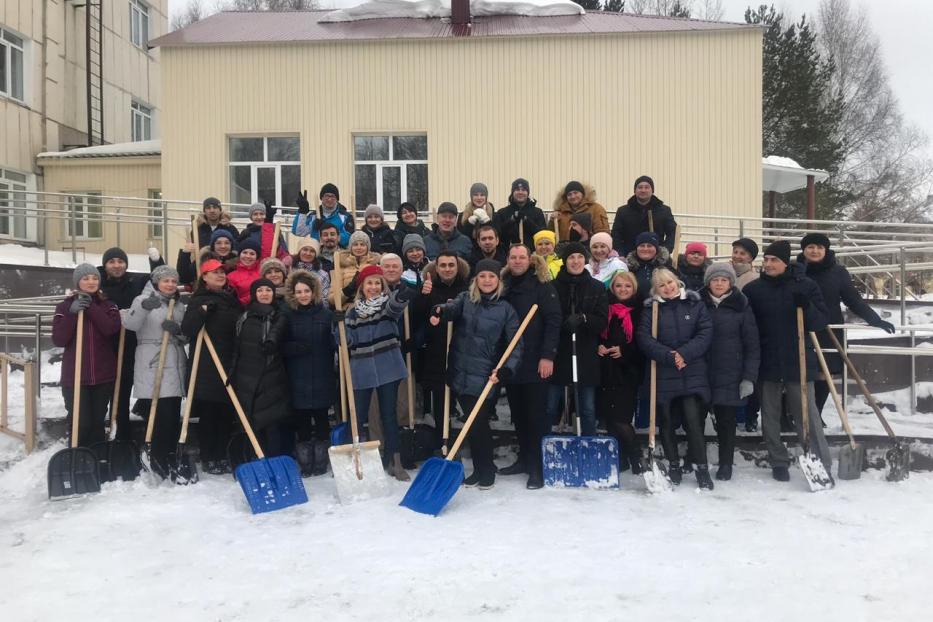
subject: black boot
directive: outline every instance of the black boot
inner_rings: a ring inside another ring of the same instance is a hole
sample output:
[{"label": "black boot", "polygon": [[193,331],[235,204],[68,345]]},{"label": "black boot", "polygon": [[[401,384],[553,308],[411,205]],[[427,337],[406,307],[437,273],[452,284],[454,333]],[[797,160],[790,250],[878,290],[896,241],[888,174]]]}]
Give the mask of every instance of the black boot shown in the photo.
[{"label": "black boot", "polygon": [[538,468],[534,468],[529,475],[526,485],[526,488],[530,490],[535,490],[543,488],[543,477],[542,468],[539,466]]},{"label": "black boot", "polygon": [[722,481],[726,481],[731,480],[733,467],[730,465],[724,465],[719,466],[716,473],[716,479]]},{"label": "black boot", "polygon": [[683,472],[679,463],[671,463],[669,468],[668,475],[672,483],[676,485],[680,485],[682,481],[682,476]]},{"label": "black boot", "polygon": [[480,477],[478,471],[474,470],[472,474],[463,481],[463,485],[467,487],[473,487],[477,486],[480,482]]},{"label": "black boot", "polygon": [[714,485],[709,473],[708,466],[698,464],[696,467],[696,479],[700,489],[712,490],[714,489]]},{"label": "black boot", "polygon": [[776,466],[772,468],[772,474],[774,480],[781,482],[786,482],[790,479],[788,467],[784,466]]},{"label": "black boot", "polygon": [[523,474],[527,472],[526,467],[524,463],[521,459],[517,459],[515,463],[506,467],[498,469],[498,473],[502,475],[512,475]]}]

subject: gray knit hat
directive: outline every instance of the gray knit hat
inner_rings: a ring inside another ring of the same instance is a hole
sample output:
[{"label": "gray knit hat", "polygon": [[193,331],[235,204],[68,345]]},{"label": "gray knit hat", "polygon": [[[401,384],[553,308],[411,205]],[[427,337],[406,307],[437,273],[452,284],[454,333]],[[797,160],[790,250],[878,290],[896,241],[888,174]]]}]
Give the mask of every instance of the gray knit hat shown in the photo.
[{"label": "gray knit hat", "polygon": [[100,279],[100,273],[96,267],[87,263],[77,265],[73,273],[73,286],[75,290],[79,289],[78,284],[83,277],[90,275],[96,276]]},{"label": "gray knit hat", "polygon": [[251,217],[253,213],[257,212],[261,212],[265,215],[266,207],[261,203],[252,203],[249,210],[249,216]]},{"label": "gray knit hat", "polygon": [[152,270],[150,277],[150,279],[153,285],[157,286],[162,279],[169,278],[179,279],[179,274],[176,269],[168,265],[160,265]]},{"label": "gray knit hat", "polygon": [[357,230],[352,233],[349,240],[348,248],[352,246],[355,242],[363,242],[367,245],[367,249],[371,249],[371,240],[368,234],[361,230]]},{"label": "gray knit hat", "polygon": [[406,255],[408,251],[413,248],[418,248],[425,252],[426,248],[422,236],[418,234],[408,234],[403,238],[402,251],[402,256]]},{"label": "gray knit hat", "polygon": [[364,219],[366,219],[372,215],[379,215],[380,219],[384,220],[384,213],[382,208],[377,204],[371,204],[366,207],[364,214]]},{"label": "gray knit hat", "polygon": [[731,263],[725,262],[718,262],[710,265],[706,270],[704,276],[704,285],[708,286],[710,282],[713,278],[720,277],[727,278],[730,282],[731,287],[735,285],[736,277],[735,271]]},{"label": "gray knit hat", "polygon": [[470,195],[471,197],[476,194],[481,194],[488,197],[488,188],[483,182],[477,182],[472,184],[470,188]]}]

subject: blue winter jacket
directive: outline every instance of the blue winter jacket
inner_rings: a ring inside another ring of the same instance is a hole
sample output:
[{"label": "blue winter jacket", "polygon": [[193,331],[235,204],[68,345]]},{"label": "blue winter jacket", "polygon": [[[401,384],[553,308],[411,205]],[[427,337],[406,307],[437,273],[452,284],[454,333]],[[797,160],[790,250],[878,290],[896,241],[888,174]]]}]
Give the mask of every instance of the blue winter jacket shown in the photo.
[{"label": "blue winter jacket", "polygon": [[[704,303],[696,292],[681,289],[681,297],[670,300],[658,301],[653,297],[645,301],[637,333],[638,346],[648,359],[657,361],[657,399],[659,404],[668,404],[676,397],[696,395],[708,404],[711,397],[706,356],[713,339],[713,323]],[[657,339],[652,337],[652,305],[655,301],[659,304]],[[672,351],[677,351],[685,360],[686,366],[682,371],[676,368]],[[646,368],[646,387],[650,381],[650,364]]]},{"label": "blue winter jacket", "polygon": [[[339,244],[340,248],[348,248],[350,235],[355,231],[355,221],[345,206],[339,203],[330,215],[324,215],[323,220],[334,224],[340,233]],[[292,233],[298,236],[310,236],[319,241],[320,236],[319,229],[313,225],[318,217],[317,211],[312,211],[306,214],[299,214],[293,219],[292,228]]]},{"label": "blue winter jacket", "polygon": [[350,358],[350,366],[354,390],[377,387],[407,378],[407,370],[400,346],[399,322],[413,290],[405,285],[389,294],[387,301],[380,310],[366,318],[359,317],[355,306],[347,312],[345,321]]},{"label": "blue winter jacket", "polygon": [[455,253],[460,257],[468,261],[473,251],[473,244],[471,240],[455,228],[447,238],[443,237],[436,224],[432,226],[432,232],[424,237],[425,255],[432,261],[436,260],[441,251],[449,250]]},{"label": "blue winter jacket", "polygon": [[737,288],[733,288],[728,296],[717,306],[712,299],[708,289],[703,289],[700,294],[711,316],[713,324],[713,341],[707,355],[709,370],[709,381],[712,394],[712,404],[735,406],[746,404],[747,398],[739,399],[739,385],[744,379],[753,383],[757,381],[760,357],[759,335],[754,315],[745,296]]}]

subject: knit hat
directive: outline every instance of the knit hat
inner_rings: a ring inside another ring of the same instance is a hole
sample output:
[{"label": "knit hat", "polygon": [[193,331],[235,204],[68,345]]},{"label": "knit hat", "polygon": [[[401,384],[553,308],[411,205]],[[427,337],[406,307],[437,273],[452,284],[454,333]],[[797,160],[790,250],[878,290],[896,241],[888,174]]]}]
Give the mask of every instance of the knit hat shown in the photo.
[{"label": "knit hat", "polygon": [[708,286],[710,282],[713,278],[722,277],[727,278],[730,282],[731,287],[735,285],[736,277],[735,271],[731,263],[725,262],[718,262],[710,265],[706,270],[704,276],[704,285]]},{"label": "knit hat", "polygon": [[252,250],[256,253],[257,257],[261,254],[261,244],[252,237],[248,237],[240,242],[238,249],[241,254],[246,250]]},{"label": "knit hat", "polygon": [[539,240],[546,238],[550,240],[552,244],[556,245],[557,241],[554,231],[547,229],[543,229],[535,233],[533,237],[533,243],[537,244]]},{"label": "knit hat", "polygon": [[437,216],[443,213],[453,214],[455,216],[459,214],[458,209],[454,203],[448,202],[442,202],[438,207],[436,212]]},{"label": "knit hat", "polygon": [[570,192],[575,191],[580,192],[581,194],[585,193],[583,185],[578,181],[570,181],[565,187],[563,195],[565,198]]},{"label": "knit hat", "polygon": [[637,187],[641,182],[646,182],[650,185],[653,193],[655,186],[654,182],[652,178],[646,175],[643,175],[638,177],[635,181],[633,189]]},{"label": "knit hat", "polygon": [[371,240],[368,234],[361,230],[357,230],[350,235],[348,247],[352,247],[354,243],[359,242],[364,242],[368,250],[371,248]]},{"label": "knit hat", "polygon": [[280,270],[283,274],[287,274],[287,270],[283,262],[276,258],[270,257],[263,260],[260,269],[260,276],[265,277],[268,271],[275,269]]},{"label": "knit hat", "polygon": [[571,254],[580,254],[587,258],[588,254],[586,248],[582,243],[574,241],[567,242],[562,246],[560,256],[565,263]]},{"label": "knit hat", "polygon": [[611,235],[605,232],[600,232],[593,235],[590,239],[590,243],[591,249],[593,244],[601,243],[607,245],[611,251],[613,244]]},{"label": "knit hat", "polygon": [[480,182],[476,182],[471,185],[470,190],[470,195],[471,197],[476,194],[481,194],[488,197],[488,189],[485,184]]},{"label": "knit hat", "polygon": [[304,248],[308,247],[312,247],[317,255],[321,254],[320,253],[320,242],[317,240],[309,236],[304,236],[297,239],[296,247],[299,252]]},{"label": "knit hat", "polygon": [[106,267],[107,262],[114,258],[121,259],[128,264],[128,257],[125,251],[118,247],[112,247],[105,251],[102,258],[102,264]]},{"label": "knit hat", "polygon": [[323,198],[324,194],[333,194],[339,201],[339,190],[335,184],[331,183],[326,183],[320,188],[319,198]]},{"label": "knit hat", "polygon": [[275,292],[276,287],[274,283],[268,279],[264,278],[259,278],[252,282],[250,289],[250,298],[252,302],[257,302],[256,298],[257,292],[260,287],[267,287],[271,289]]},{"label": "knit hat", "polygon": [[77,265],[73,272],[73,286],[75,290],[79,289],[79,283],[83,277],[91,275],[96,276],[100,279],[100,273],[97,268],[92,265],[87,263]]},{"label": "knit hat", "polygon": [[801,250],[812,244],[821,246],[826,250],[830,250],[830,240],[824,233],[818,232],[811,232],[803,236],[800,243]]},{"label": "knit hat", "polygon": [[376,215],[380,217],[384,222],[384,213],[382,208],[377,204],[371,204],[366,207],[364,214],[364,220],[372,215]]},{"label": "knit hat", "polygon": [[215,197],[207,197],[202,204],[202,210],[210,206],[221,208],[222,206],[220,200]]},{"label": "knit hat", "polygon": [[756,242],[749,238],[740,238],[732,243],[733,248],[737,246],[744,248],[750,255],[753,260],[757,257],[759,252],[759,248]]},{"label": "knit hat", "polygon": [[686,245],[685,250],[685,255],[693,252],[697,252],[701,254],[706,257],[708,252],[706,245],[700,242],[691,242]]},{"label": "knit hat", "polygon": [[657,234],[653,232],[648,231],[639,233],[635,240],[635,244],[636,248],[643,244],[651,244],[657,249],[660,245],[659,239]]},{"label": "knit hat", "polygon": [[209,246],[212,251],[216,241],[221,238],[225,238],[229,240],[231,246],[236,246],[235,241],[233,234],[229,231],[225,229],[221,228],[216,228],[211,235]]},{"label": "knit hat", "polygon": [[491,272],[498,276],[501,272],[502,266],[499,262],[493,259],[482,259],[475,265],[475,274],[477,275],[485,271]]},{"label": "knit hat", "polygon": [[791,254],[791,247],[789,242],[785,240],[779,240],[772,243],[766,247],[763,253],[764,256],[772,256],[789,265]]},{"label": "knit hat", "polygon": [[380,276],[384,276],[382,267],[378,265],[367,265],[358,272],[356,276],[356,283],[359,288],[367,277],[376,275]]},{"label": "knit hat", "polygon": [[179,279],[179,272],[174,268],[167,265],[160,265],[153,269],[150,275],[150,279],[153,285],[157,286],[162,279],[169,278]]},{"label": "knit hat", "polygon": [[409,202],[404,202],[399,205],[397,212],[397,217],[400,221],[402,218],[402,211],[411,211],[417,215],[417,210],[416,206]]},{"label": "knit hat", "polygon": [[214,271],[218,269],[223,267],[223,263],[216,259],[209,259],[200,265],[200,270],[201,274]]},{"label": "knit hat", "polygon": [[570,218],[571,222],[575,222],[579,224],[582,228],[588,232],[592,232],[592,215],[588,212],[581,212],[573,214]]},{"label": "knit hat", "polygon": [[403,255],[406,255],[408,251],[414,248],[421,249],[424,253],[426,249],[422,236],[418,234],[409,234],[404,237],[401,250]]},{"label": "knit hat", "polygon": [[264,205],[261,203],[254,203],[250,205],[249,214],[250,219],[255,212],[260,212],[264,215],[266,210]]},{"label": "knit hat", "polygon": [[512,182],[511,187],[511,193],[514,193],[515,190],[519,188],[523,188],[530,193],[530,187],[529,183],[526,179],[522,178],[517,178]]}]

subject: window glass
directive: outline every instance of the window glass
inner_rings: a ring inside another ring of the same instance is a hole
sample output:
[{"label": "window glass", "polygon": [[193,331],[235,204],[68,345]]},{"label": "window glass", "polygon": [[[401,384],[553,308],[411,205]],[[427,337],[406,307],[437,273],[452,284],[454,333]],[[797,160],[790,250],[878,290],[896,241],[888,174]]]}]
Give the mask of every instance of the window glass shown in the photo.
[{"label": "window glass", "polygon": [[406,200],[416,206],[419,212],[428,212],[428,164],[408,164],[406,186],[407,193]]},{"label": "window glass", "polygon": [[268,161],[300,161],[299,139],[296,137],[271,137],[267,139],[268,141]]},{"label": "window glass", "polygon": [[235,162],[264,161],[263,150],[263,138],[229,138],[230,152],[230,161]]},{"label": "window glass", "polygon": [[426,136],[395,136],[393,139],[393,160],[427,160],[427,143]]},{"label": "window glass", "polygon": [[23,51],[12,47],[11,54],[11,67],[10,94],[17,99],[24,100],[23,62]]},{"label": "window glass", "polygon": [[365,165],[357,164],[355,167],[355,207],[358,212],[362,212],[370,203],[377,203],[376,174],[376,165]]},{"label": "window glass", "polygon": [[359,135],[354,137],[355,173],[355,210],[360,216],[369,203],[379,203],[388,214],[395,211],[401,202],[412,202],[421,213],[428,210],[428,159],[426,135],[379,135],[367,136]]},{"label": "window glass", "polygon": [[401,202],[401,167],[397,166],[387,166],[382,168],[382,196],[381,205],[385,211],[396,211]]},{"label": "window glass", "polygon": [[257,168],[257,202],[264,202],[269,201],[275,204],[276,200],[276,185],[275,181],[276,173],[275,168],[267,167]]},{"label": "window glass", "polygon": [[251,203],[252,190],[251,181],[251,170],[249,166],[230,166],[231,172],[230,202],[233,203],[247,204]]},{"label": "window glass", "polygon": [[389,136],[356,136],[354,139],[354,144],[355,160],[360,161],[389,160]]},{"label": "window glass", "polygon": [[[281,206],[294,207],[301,186],[300,141],[299,136],[271,136],[267,137],[228,137],[230,172],[230,203],[246,205],[267,200]],[[246,207],[234,208],[237,216],[245,216]],[[284,164],[292,161],[296,164]]]},{"label": "window glass", "polygon": [[295,207],[297,197],[301,191],[300,166],[296,165],[283,165],[281,168],[281,205],[288,207]]}]

